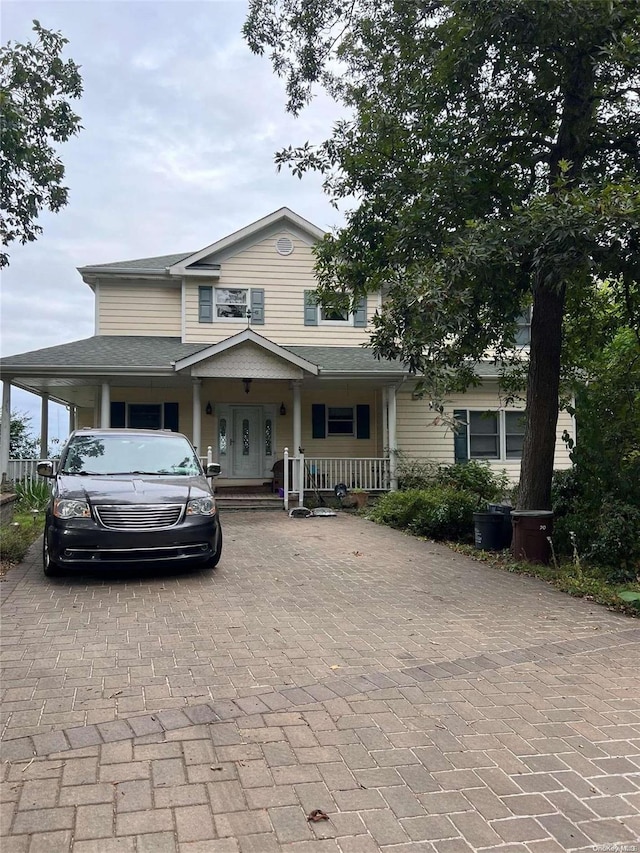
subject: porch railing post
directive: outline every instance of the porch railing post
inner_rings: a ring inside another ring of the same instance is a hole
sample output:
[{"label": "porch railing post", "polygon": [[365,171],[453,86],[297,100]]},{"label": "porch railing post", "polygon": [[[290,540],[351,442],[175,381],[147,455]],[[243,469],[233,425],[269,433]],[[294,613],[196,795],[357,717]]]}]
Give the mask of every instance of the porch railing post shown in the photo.
[{"label": "porch railing post", "polygon": [[288,447],[284,447],[284,452],[283,487],[284,497],[284,510],[288,512],[289,504],[289,454]]},{"label": "porch railing post", "polygon": [[301,507],[304,505],[305,474],[304,457],[304,452],[300,448],[298,458],[298,464],[299,468],[298,475],[298,482],[299,486],[298,491],[298,506]]}]

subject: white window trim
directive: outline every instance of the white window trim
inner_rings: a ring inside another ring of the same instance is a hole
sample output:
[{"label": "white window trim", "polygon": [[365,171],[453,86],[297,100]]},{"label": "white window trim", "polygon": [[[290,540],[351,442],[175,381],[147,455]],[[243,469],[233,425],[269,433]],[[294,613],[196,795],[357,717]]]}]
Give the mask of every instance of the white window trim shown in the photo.
[{"label": "white window trim", "polygon": [[[250,293],[250,288],[246,287],[228,287],[230,286],[221,287],[215,286],[213,289],[213,303],[212,307],[213,311],[213,322],[233,323],[246,322],[248,317],[247,313],[251,307],[250,302],[251,298]],[[245,292],[247,295],[247,299],[245,303],[245,314],[241,317],[218,317],[217,312],[218,305],[217,298],[217,294],[222,290],[236,290]]]},{"label": "white window trim", "polygon": [[317,306],[318,316],[318,325],[325,326],[343,327],[353,325],[354,321],[354,315],[350,312],[345,320],[326,320],[322,319],[322,310],[321,306]]},{"label": "white window trim", "polygon": [[[469,461],[482,461],[508,463],[517,463],[521,462],[522,456],[513,456],[507,457],[506,452],[506,414],[511,413],[516,413],[524,415],[525,409],[512,409],[482,408],[474,407],[465,409],[467,413],[467,457]],[[469,415],[472,413],[479,413],[483,414],[488,412],[498,414],[498,442],[499,456],[471,456],[471,424]]]},{"label": "white window trim", "polygon": [[[356,436],[357,425],[356,422],[356,406],[329,406],[327,403],[326,408],[325,438],[352,438]],[[352,413],[352,433],[335,433],[329,431],[329,412],[330,408],[337,408],[346,409],[350,408]]]},{"label": "white window trim", "polygon": [[519,329],[528,329],[528,339],[527,343],[522,343],[515,342],[515,347],[518,349],[524,349],[528,350],[530,347],[532,318],[533,309],[530,305],[523,314],[518,316],[517,321],[528,316],[528,322],[526,323],[518,322],[516,328],[516,336]]}]

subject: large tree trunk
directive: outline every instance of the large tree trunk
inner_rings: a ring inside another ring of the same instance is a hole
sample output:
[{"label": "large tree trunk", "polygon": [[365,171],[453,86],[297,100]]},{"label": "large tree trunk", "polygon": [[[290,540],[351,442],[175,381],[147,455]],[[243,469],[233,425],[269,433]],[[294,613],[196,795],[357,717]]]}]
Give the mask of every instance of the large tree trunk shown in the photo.
[{"label": "large tree trunk", "polygon": [[562,339],[562,323],[566,288],[562,284],[557,291],[538,286],[534,294],[527,395],[526,422],[517,508],[525,510],[543,510],[551,508],[551,485],[556,438],[559,402],[560,363]]}]

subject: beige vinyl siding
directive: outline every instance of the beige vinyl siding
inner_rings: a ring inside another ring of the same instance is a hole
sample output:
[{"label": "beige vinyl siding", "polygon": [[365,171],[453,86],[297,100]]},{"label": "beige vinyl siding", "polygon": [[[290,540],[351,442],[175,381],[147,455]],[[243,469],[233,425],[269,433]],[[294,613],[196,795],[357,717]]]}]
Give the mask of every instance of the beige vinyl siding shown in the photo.
[{"label": "beige vinyl siding", "polygon": [[[216,320],[212,323],[198,323],[198,286],[241,288],[265,288],[265,323],[253,325],[254,331],[279,344],[302,345],[354,346],[368,340],[367,330],[348,324],[334,326],[328,325],[304,326],[304,291],[315,289],[317,283],[313,271],[314,262],[311,247],[284,230],[222,261],[220,279],[192,278],[185,279],[185,342],[198,342],[217,343],[247,328],[247,320]],[[288,236],[294,242],[294,252],[288,256],[280,256],[275,249],[275,243],[280,236]],[[378,304],[377,296],[369,295],[367,307],[368,318],[372,316]]]},{"label": "beige vinyl siding", "polygon": [[[418,459],[444,465],[454,463],[454,444],[452,431],[438,417],[438,413],[429,409],[429,399],[412,400],[410,386],[398,393],[397,406],[397,435],[398,449],[409,459]],[[464,394],[453,395],[447,402],[444,415],[451,417],[455,409],[466,409],[483,411],[504,409],[497,390],[476,388]],[[562,434],[565,429],[573,436],[573,419],[564,411],[559,414],[554,465],[558,469],[568,468],[571,464],[566,446],[562,439]],[[515,483],[520,477],[520,461],[516,459],[488,460],[491,467],[499,471],[505,470]],[[511,405],[505,408],[510,411],[523,406]]]},{"label": "beige vinyl siding", "polygon": [[139,335],[180,337],[182,333],[181,310],[181,291],[179,283],[169,286],[162,286],[140,282],[122,283],[106,283],[102,281],[96,296],[98,302],[98,325],[97,334],[106,335]]}]

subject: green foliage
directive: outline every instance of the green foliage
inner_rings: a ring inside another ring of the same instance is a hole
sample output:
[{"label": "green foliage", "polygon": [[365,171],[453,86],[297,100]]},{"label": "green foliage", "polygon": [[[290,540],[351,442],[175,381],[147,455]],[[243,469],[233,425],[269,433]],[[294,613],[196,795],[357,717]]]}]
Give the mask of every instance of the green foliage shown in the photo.
[{"label": "green foliage", "polygon": [[503,471],[499,473],[495,472],[488,463],[474,460],[466,463],[443,467],[439,470],[436,481],[442,485],[463,490],[477,496],[478,502],[494,502],[500,500],[505,496],[510,484],[507,474]]},{"label": "green foliage", "polygon": [[[37,40],[23,44],[10,42],[0,49],[0,110],[2,114],[2,152],[0,156],[0,188],[1,200],[0,233],[4,247],[16,239],[23,243],[34,241],[43,230],[37,223],[38,214],[45,209],[56,212],[67,204],[68,190],[63,184],[64,167],[56,153],[56,146],[80,131],[80,119],[72,110],[67,99],[79,98],[83,89],[78,67],[72,60],[65,61],[60,57],[67,41],[61,34],[47,30],[34,20],[33,25]],[[0,268],[9,264],[9,255],[5,252],[0,252]]]},{"label": "green foliage", "polygon": [[42,511],[47,507],[51,494],[51,487],[48,481],[27,478],[21,482],[15,483],[15,491],[18,496],[18,502],[20,509],[27,511],[37,510]]},{"label": "green foliage", "polygon": [[589,382],[577,394],[578,441],[576,445],[568,438],[573,466],[569,471],[555,473],[552,489],[553,505],[556,516],[554,528],[554,544],[559,553],[571,554],[573,533],[577,550],[583,560],[605,568],[612,581],[631,581],[640,576],[640,343],[632,329],[622,329],[604,350],[592,356]]},{"label": "green foliage", "polygon": [[[332,302],[338,293],[355,301],[364,293],[385,289],[385,305],[374,318],[371,344],[377,356],[401,358],[430,388],[467,386],[474,380],[473,364],[491,348],[503,366],[514,360],[513,345],[517,316],[532,304],[531,355],[537,366],[530,374],[519,508],[540,509],[549,506],[560,376],[583,364],[589,343],[610,338],[609,323],[636,326],[640,315],[640,286],[637,260],[640,249],[640,100],[640,3],[636,0],[444,0],[434,3],[363,0],[340,5],[331,0],[251,0],[244,35],[254,53],[268,53],[276,73],[286,80],[288,109],[297,115],[320,85],[346,107],[349,118],[335,123],[328,139],[278,151],[275,162],[301,176],[308,171],[320,172],[332,204],[356,197],[358,206],[346,213],[346,226],[325,237],[316,250],[320,302]],[[608,280],[611,314],[605,318],[596,291]]]},{"label": "green foliage", "polygon": [[[10,427],[10,458],[34,459],[38,457],[39,443],[34,437],[31,432],[31,417],[25,413],[15,412],[11,414]],[[0,432],[2,429],[2,424],[0,420]]]},{"label": "green foliage", "polygon": [[0,562],[18,563],[23,560],[30,545],[42,533],[43,517],[35,518],[26,514],[22,513],[16,515],[13,522],[2,526],[0,530]]},{"label": "green foliage", "polygon": [[629,590],[624,590],[618,593],[618,597],[622,600],[628,603],[632,606],[640,610],[640,592],[636,592]]},{"label": "green foliage", "polygon": [[407,530],[413,534],[439,540],[469,539],[472,531],[473,514],[477,503],[476,495],[451,487],[433,486],[426,489],[413,489],[406,491],[391,492],[381,497],[368,515],[372,520],[394,527]]},{"label": "green foliage", "polygon": [[440,466],[431,462],[401,457],[397,469],[400,490],[428,489],[434,486],[444,486],[466,491],[476,496],[478,503],[496,501],[505,497],[510,485],[508,477],[504,471],[499,473],[495,472],[488,463],[474,460],[464,463],[458,463],[448,466]]}]

